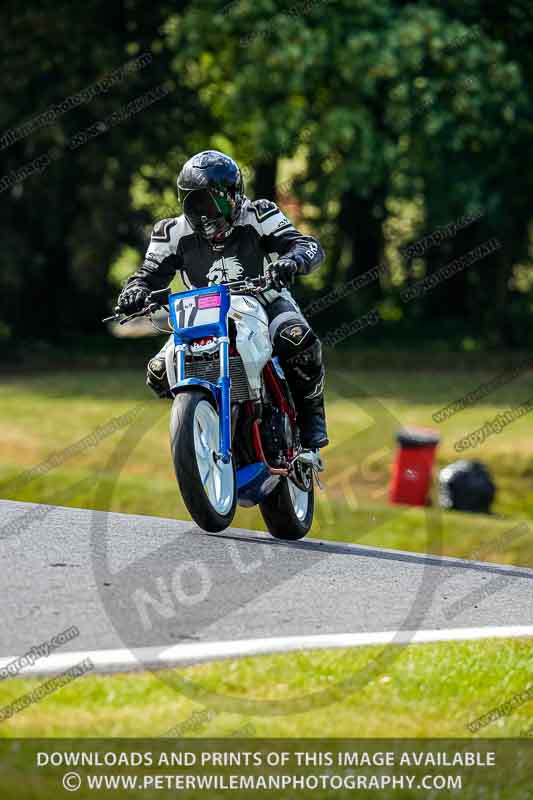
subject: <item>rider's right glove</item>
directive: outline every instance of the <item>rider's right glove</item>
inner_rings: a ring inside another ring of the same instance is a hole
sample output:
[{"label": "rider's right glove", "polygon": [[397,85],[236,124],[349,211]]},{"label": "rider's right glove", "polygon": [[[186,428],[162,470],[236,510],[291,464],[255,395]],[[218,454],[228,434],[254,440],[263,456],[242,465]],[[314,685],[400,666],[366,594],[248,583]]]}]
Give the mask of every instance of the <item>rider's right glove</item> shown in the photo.
[{"label": "rider's right glove", "polygon": [[136,285],[132,285],[123,289],[118,298],[117,303],[120,310],[127,315],[135,313],[143,309],[146,300],[150,293],[150,290],[146,287]]},{"label": "rider's right glove", "polygon": [[284,258],[282,257],[275,262],[267,265],[266,274],[269,281],[275,289],[280,290],[284,287],[291,286],[298,271],[298,266],[295,260],[291,258]]}]

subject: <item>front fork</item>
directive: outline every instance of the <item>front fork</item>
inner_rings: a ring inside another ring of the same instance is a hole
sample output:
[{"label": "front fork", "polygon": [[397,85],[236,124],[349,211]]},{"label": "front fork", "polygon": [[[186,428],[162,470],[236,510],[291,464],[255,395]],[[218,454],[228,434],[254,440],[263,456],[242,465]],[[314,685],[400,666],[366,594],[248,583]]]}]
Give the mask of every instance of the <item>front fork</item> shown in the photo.
[{"label": "front fork", "polygon": [[232,428],[231,419],[231,383],[229,371],[229,337],[224,336],[219,338],[220,377],[217,386],[217,398],[219,410],[219,458],[225,463],[231,462],[231,432]]},{"label": "front fork", "polygon": [[[229,337],[222,336],[218,338],[219,348],[219,354],[220,372],[217,384],[212,384],[206,381],[192,381],[186,384],[194,387],[194,383],[208,389],[213,395],[216,402],[219,414],[219,450],[214,457],[224,463],[229,463],[232,457],[231,448],[231,384],[229,370]],[[176,385],[186,386],[185,369],[185,362],[186,344],[182,342],[173,348],[176,355]],[[169,369],[173,371],[173,366],[167,358],[167,373],[170,377]]]}]

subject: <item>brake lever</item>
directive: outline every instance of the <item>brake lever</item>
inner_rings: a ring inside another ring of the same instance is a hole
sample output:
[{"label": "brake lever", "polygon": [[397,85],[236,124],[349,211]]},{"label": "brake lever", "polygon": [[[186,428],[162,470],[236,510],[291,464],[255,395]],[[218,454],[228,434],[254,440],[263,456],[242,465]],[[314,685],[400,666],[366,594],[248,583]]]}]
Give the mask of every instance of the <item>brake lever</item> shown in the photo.
[{"label": "brake lever", "polygon": [[142,317],[155,312],[161,308],[165,308],[166,307],[159,304],[160,303],[152,302],[139,311],[120,319],[120,310],[119,306],[115,307],[115,314],[102,320],[103,323],[114,321],[118,321],[120,325],[125,324],[133,319]]},{"label": "brake lever", "polygon": [[238,281],[228,284],[231,292],[235,294],[259,294],[272,288],[272,285],[265,276],[260,276],[260,277],[247,280]]},{"label": "brake lever", "polygon": [[135,313],[128,316],[119,321],[119,324],[122,325],[136,318],[140,318],[147,315],[150,311],[150,307],[148,306]]},{"label": "brake lever", "polygon": [[118,320],[120,316],[120,308],[117,304],[114,309],[114,315],[102,319],[102,323],[105,323]]}]

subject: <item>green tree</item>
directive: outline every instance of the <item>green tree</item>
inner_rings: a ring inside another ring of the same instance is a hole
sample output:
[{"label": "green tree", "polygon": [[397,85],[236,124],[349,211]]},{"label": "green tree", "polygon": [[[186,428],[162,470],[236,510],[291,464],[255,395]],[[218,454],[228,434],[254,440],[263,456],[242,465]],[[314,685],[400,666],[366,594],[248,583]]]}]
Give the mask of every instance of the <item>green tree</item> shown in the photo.
[{"label": "green tree", "polygon": [[[168,154],[187,147],[185,132],[192,120],[199,125],[206,114],[192,94],[172,80],[172,52],[165,48],[163,26],[174,4],[160,2],[156,7],[141,0],[133,0],[126,6],[89,0],[83,4],[31,3],[15,11],[0,31],[4,53],[4,90],[0,101],[1,127],[4,133],[53,108],[72,96],[111,76],[111,84],[90,98],[0,150],[0,178],[12,179],[15,172],[44,154],[50,156],[50,163],[42,170],[16,182],[2,192],[4,246],[0,258],[1,318],[16,339],[29,335],[47,339],[101,331],[100,318],[108,311],[112,293],[108,280],[109,266],[125,242],[134,243],[139,224],[148,220],[145,214],[132,209],[131,182],[145,170],[147,185],[161,192],[167,176],[158,174],[158,164],[168,164]],[[158,88],[164,93],[141,112],[127,105]],[[145,53],[150,62],[117,78],[115,71]],[[92,132],[86,143],[74,148],[68,146],[74,136],[90,128]],[[93,128],[122,109],[125,117],[98,130]]]}]

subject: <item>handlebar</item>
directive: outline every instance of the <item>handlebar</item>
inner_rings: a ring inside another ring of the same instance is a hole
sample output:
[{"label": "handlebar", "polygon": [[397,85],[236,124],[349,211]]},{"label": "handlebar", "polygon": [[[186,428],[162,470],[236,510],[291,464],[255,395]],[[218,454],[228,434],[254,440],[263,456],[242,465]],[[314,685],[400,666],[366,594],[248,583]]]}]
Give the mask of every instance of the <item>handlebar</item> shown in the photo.
[{"label": "handlebar", "polygon": [[240,280],[226,283],[224,285],[228,287],[231,294],[259,294],[271,288],[271,282],[265,275],[254,278],[247,278]]},{"label": "handlebar", "polygon": [[121,317],[121,310],[119,306],[114,307],[114,314],[103,319],[102,322],[104,323],[112,321],[118,321],[121,326],[134,319],[142,317],[153,313],[163,307],[160,303],[150,303],[139,311],[129,315]]},{"label": "handlebar", "polygon": [[[168,312],[168,308],[164,303],[158,302],[155,298],[159,295],[163,295],[167,296],[171,287],[165,287],[164,289],[152,291],[147,298],[147,304],[139,311],[127,316],[121,316],[121,310],[119,306],[114,307],[114,314],[101,320],[105,323],[113,321],[122,325],[127,323],[136,318],[147,316],[164,307]],[[255,278],[247,278],[240,280],[229,282],[224,285],[229,289],[231,294],[239,295],[242,294],[259,294],[271,288],[271,283],[265,275]]]}]

